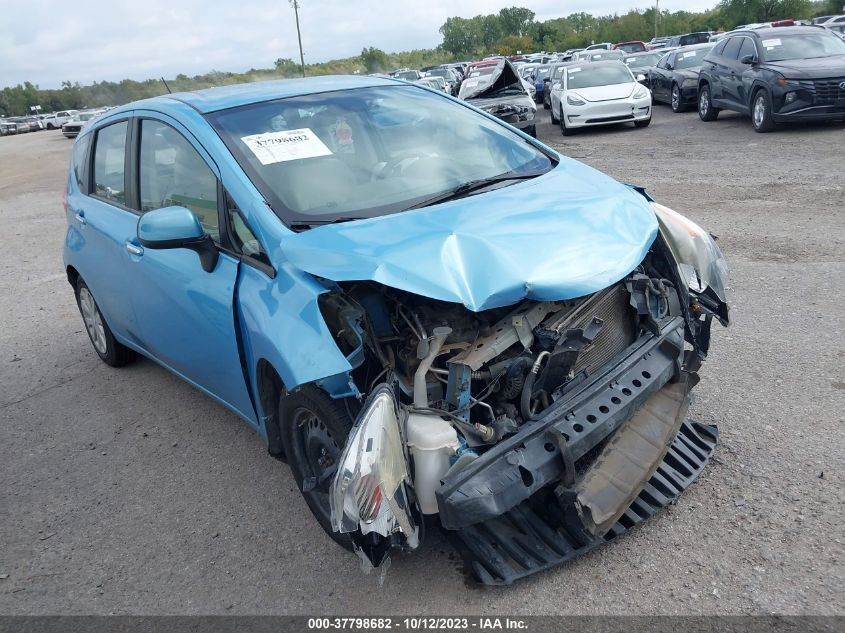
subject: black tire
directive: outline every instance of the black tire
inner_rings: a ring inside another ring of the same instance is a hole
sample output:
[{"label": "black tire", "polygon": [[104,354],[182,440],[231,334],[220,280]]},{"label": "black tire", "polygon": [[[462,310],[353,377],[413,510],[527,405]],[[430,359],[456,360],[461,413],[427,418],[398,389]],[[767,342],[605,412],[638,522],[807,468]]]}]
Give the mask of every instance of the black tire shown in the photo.
[{"label": "black tire", "polygon": [[649,126],[651,122],[651,116],[647,119],[634,122],[636,128],[644,128]]},{"label": "black tire", "polygon": [[[337,533],[332,530],[330,517],[329,492],[333,479],[333,475],[354,421],[351,416],[353,409],[348,410],[344,400],[334,400],[316,386],[306,385],[295,392],[281,395],[279,406],[279,417],[282,427],[281,434],[286,457],[297,485],[307,505],[320,525],[330,538],[346,549],[352,550],[352,541],[349,535]],[[305,481],[317,484],[309,490],[302,489]]]},{"label": "black tire", "polygon": [[550,105],[544,98],[543,103],[543,105],[544,109],[549,110],[550,110]]},{"label": "black tire", "polygon": [[673,82],[670,95],[670,104],[671,108],[674,113],[681,113],[687,110],[686,105],[682,102],[682,97],[679,86]]},{"label": "black tire", "polygon": [[532,125],[524,130],[526,134],[536,139],[537,138],[536,125]]},{"label": "black tire", "polygon": [[705,84],[700,87],[698,97],[698,111],[700,119],[707,122],[715,121],[720,111],[719,109],[712,106],[712,99],[709,84]]},{"label": "black tire", "polygon": [[[90,290],[83,280],[79,277],[75,291],[76,301],[92,346],[100,359],[108,365],[114,367],[121,367],[133,361],[137,356],[136,352],[118,342],[114,337]],[[90,319],[95,319],[91,323]]]},{"label": "black tire", "polygon": [[559,120],[561,132],[563,136],[571,136],[574,131],[566,126],[565,118],[563,112],[562,107],[561,107]]},{"label": "black tire", "polygon": [[[771,100],[767,91],[761,88],[756,91],[752,97],[751,104],[751,113],[752,125],[755,131],[761,133],[771,132],[775,127],[772,114]],[[762,109],[762,113],[758,115],[758,107]]]}]

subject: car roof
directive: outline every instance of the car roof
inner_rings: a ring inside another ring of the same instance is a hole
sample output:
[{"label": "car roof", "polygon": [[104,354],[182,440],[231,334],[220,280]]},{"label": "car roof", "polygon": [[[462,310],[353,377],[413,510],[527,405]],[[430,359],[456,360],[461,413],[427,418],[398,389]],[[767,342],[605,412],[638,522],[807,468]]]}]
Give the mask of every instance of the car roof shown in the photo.
[{"label": "car roof", "polygon": [[741,34],[744,35],[755,35],[761,38],[766,38],[778,35],[798,33],[817,33],[826,31],[822,25],[810,25],[808,26],[795,26],[765,27],[754,29],[744,29],[730,32],[728,35],[732,36]]},{"label": "car roof", "polygon": [[635,57],[649,55],[657,54],[659,55],[664,54],[659,50],[648,50],[644,51],[640,51],[632,53],[628,53],[623,56],[626,58]]},{"label": "car roof", "polygon": [[130,110],[140,106],[138,104],[151,105],[168,101],[179,101],[193,108],[203,114],[239,106],[283,98],[307,95],[330,91],[369,87],[398,85],[401,81],[389,78],[355,75],[329,76],[267,81],[230,85],[189,92],[175,93],[128,104],[118,109],[121,111]]}]

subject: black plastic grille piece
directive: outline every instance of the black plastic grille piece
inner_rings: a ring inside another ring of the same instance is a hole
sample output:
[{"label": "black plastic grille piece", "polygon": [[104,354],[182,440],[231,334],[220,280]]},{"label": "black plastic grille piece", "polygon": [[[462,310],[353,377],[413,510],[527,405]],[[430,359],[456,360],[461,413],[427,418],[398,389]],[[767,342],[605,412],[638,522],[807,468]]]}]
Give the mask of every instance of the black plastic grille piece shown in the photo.
[{"label": "black plastic grille piece", "polygon": [[619,521],[601,538],[588,538],[565,529],[561,510],[552,494],[543,499],[537,495],[496,518],[453,532],[455,544],[476,579],[486,585],[508,585],[519,579],[561,564],[586,553],[606,542],[623,534],[634,526],[649,518],[676,499],[698,476],[711,457],[718,440],[718,429],[714,426],[685,421],[658,469]]}]

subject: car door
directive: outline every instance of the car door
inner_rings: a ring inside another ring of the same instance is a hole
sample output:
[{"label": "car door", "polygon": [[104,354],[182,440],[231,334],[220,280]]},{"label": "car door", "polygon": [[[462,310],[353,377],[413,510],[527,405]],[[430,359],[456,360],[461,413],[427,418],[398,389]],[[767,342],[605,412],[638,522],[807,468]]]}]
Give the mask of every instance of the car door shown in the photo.
[{"label": "car door", "polygon": [[654,68],[651,75],[651,87],[654,99],[661,101],[668,101],[667,76],[675,57],[674,53],[670,53],[662,58]]},{"label": "car door", "polygon": [[[213,272],[204,272],[196,252],[183,248],[161,249],[142,248],[134,232],[125,236],[124,247],[133,265],[128,289],[131,296],[140,338],[146,351],[160,362],[221,401],[254,424],[256,417],[244,377],[235,318],[234,298],[239,269],[239,259],[223,251]],[[196,214],[205,230],[219,245],[221,193],[218,168],[211,158],[188,131],[177,122],[162,114],[139,111],[136,121],[133,153],[137,166],[137,204],[141,213],[173,205],[186,207]]]},{"label": "car door", "polygon": [[90,289],[106,321],[116,337],[121,340],[137,343],[134,314],[125,290],[129,264],[122,246],[124,236],[135,232],[138,218],[134,210],[130,208],[127,193],[128,189],[127,152],[130,121],[128,117],[107,122],[94,132],[80,139],[74,147],[74,160],[76,165],[83,161],[87,168],[85,175],[78,174],[76,186],[68,187],[68,199],[69,221],[73,230],[67,246],[78,254],[75,261],[79,273]]},{"label": "car door", "polygon": [[756,44],[753,38],[745,36],[742,42],[738,56],[737,77],[736,89],[738,103],[744,104],[750,108],[750,103],[751,91],[754,81],[758,74],[757,68],[755,64],[745,64],[741,61],[750,55],[759,60],[759,54],[757,50]]},{"label": "car door", "polygon": [[739,62],[739,51],[745,38],[741,36],[734,36],[729,39],[718,60],[718,73],[721,81],[719,101],[730,108],[735,109],[745,109],[745,104],[739,101],[739,85],[744,67]]}]

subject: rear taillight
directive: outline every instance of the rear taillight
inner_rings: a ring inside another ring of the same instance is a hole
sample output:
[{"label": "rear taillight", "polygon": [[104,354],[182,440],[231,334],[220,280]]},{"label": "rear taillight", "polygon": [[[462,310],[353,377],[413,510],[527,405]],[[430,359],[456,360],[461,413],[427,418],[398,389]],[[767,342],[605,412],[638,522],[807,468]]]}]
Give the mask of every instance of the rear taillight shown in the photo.
[{"label": "rear taillight", "polygon": [[67,213],[68,207],[68,190],[67,183],[66,183],[62,196],[62,203],[65,213]]}]

